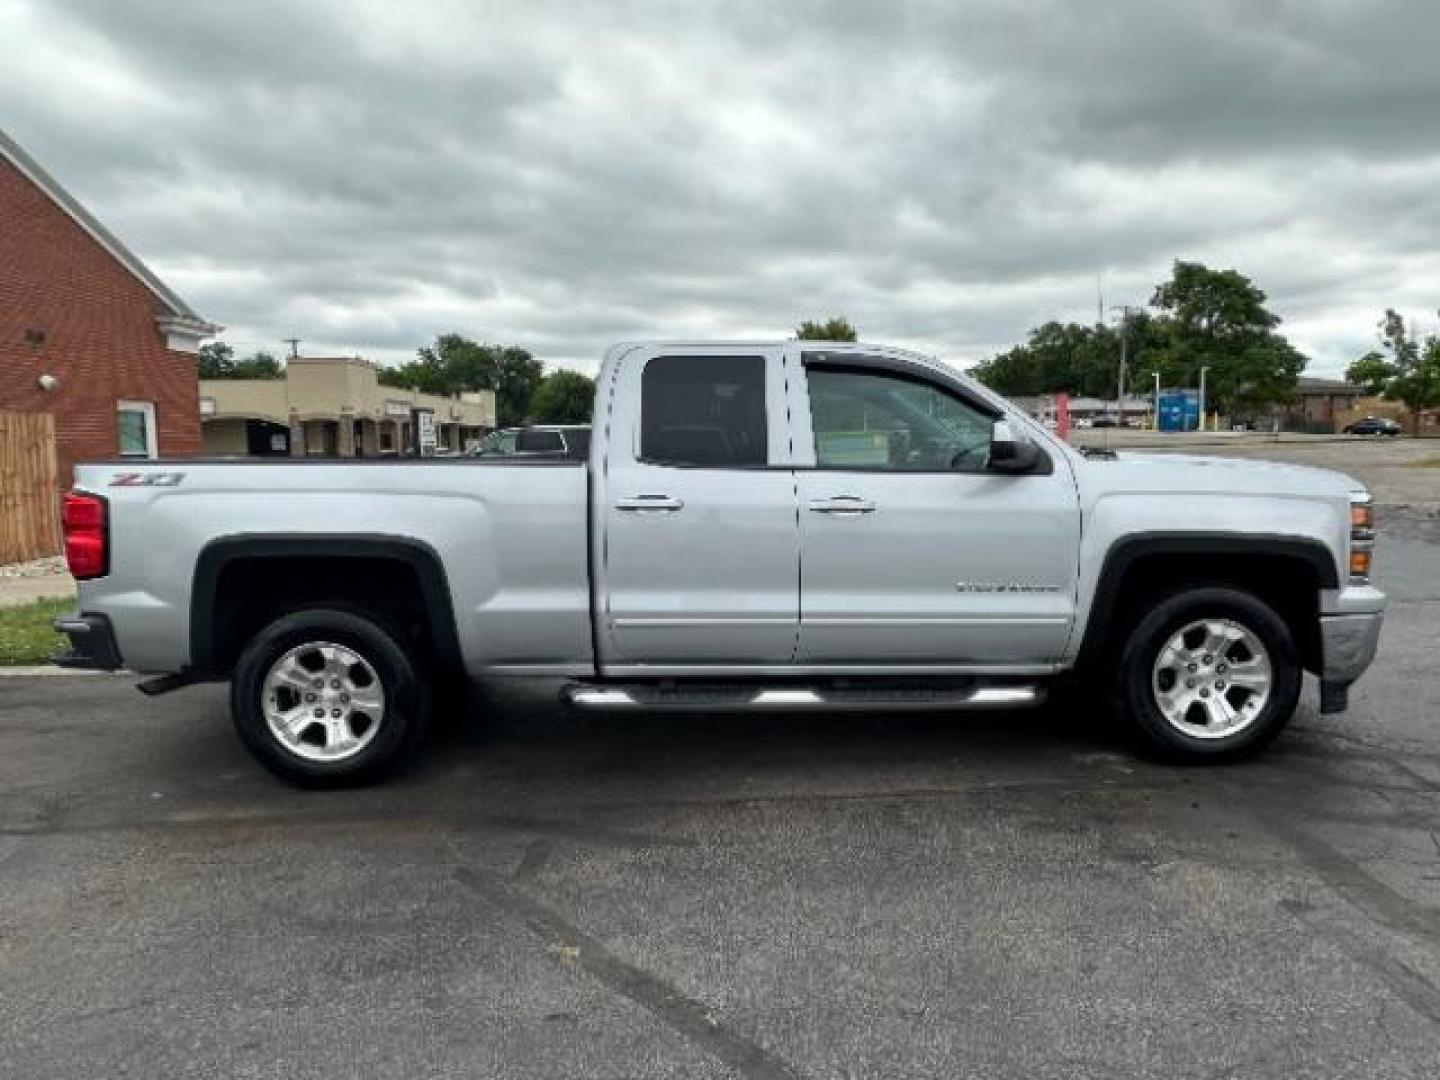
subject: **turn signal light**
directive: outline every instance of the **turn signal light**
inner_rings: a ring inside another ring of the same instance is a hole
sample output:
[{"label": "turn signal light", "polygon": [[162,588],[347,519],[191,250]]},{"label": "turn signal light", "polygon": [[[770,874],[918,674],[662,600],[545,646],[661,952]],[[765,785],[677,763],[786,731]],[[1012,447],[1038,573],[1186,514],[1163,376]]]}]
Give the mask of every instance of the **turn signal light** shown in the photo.
[{"label": "turn signal light", "polygon": [[1369,550],[1352,550],[1350,554],[1350,576],[1354,579],[1369,579],[1371,569],[1373,552]]},{"label": "turn signal light", "polygon": [[1373,503],[1368,493],[1357,492],[1351,495],[1350,512],[1350,542],[1349,571],[1351,582],[1359,584],[1367,583],[1371,575],[1375,537]]},{"label": "turn signal light", "polygon": [[80,492],[68,492],[62,496],[61,517],[65,559],[71,575],[77,580],[86,580],[104,576],[108,571],[108,518],[106,501],[101,496]]}]

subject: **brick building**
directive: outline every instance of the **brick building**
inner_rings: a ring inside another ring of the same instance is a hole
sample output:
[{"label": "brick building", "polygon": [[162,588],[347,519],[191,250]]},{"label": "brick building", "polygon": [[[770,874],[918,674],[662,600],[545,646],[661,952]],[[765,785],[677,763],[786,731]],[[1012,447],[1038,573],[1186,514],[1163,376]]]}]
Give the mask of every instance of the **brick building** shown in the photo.
[{"label": "brick building", "polygon": [[4,133],[0,130],[0,412],[52,414],[59,484],[67,486],[75,461],[120,456],[148,457],[199,453],[201,437],[195,353],[202,339],[220,330],[200,317]]},{"label": "brick building", "polygon": [[1337,433],[1359,407],[1365,396],[1365,389],[1342,380],[1304,376],[1299,376],[1292,403],[1283,413],[1282,422],[1286,430],[1316,433]]}]

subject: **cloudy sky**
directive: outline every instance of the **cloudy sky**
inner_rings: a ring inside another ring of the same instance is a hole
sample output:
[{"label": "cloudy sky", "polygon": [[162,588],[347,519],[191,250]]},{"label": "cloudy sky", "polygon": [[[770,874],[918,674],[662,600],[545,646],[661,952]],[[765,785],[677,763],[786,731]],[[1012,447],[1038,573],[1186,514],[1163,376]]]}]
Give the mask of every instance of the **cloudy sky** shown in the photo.
[{"label": "cloudy sky", "polygon": [[606,342],[634,336],[787,336],[800,318],[845,313],[869,340],[916,346],[964,366],[1008,345],[1048,317],[1094,319],[1099,280],[1108,304],[1143,302],[1176,256],[1243,270],[1260,284],[1317,373],[1334,372],[1373,341],[1375,320],[1387,304],[1432,322],[1440,297],[1440,10],[1435,0],[1244,0],[1097,2],[1078,0],[604,2],[356,0],[0,0],[0,123],[245,353],[299,335],[310,354],[344,350],[395,361],[444,330],[524,346],[551,362],[588,370]]}]

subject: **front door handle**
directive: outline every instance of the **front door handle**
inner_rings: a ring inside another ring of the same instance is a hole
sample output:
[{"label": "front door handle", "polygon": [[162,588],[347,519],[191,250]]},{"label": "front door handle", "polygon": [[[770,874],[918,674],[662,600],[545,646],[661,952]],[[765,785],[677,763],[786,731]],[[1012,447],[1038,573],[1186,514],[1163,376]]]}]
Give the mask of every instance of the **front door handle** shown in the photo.
[{"label": "front door handle", "polygon": [[845,515],[866,514],[875,512],[876,504],[872,501],[854,495],[842,495],[829,498],[810,500],[809,507],[810,512]]},{"label": "front door handle", "polygon": [[630,512],[675,512],[683,509],[684,504],[682,500],[669,496],[654,494],[645,494],[619,499],[614,505],[615,510]]}]

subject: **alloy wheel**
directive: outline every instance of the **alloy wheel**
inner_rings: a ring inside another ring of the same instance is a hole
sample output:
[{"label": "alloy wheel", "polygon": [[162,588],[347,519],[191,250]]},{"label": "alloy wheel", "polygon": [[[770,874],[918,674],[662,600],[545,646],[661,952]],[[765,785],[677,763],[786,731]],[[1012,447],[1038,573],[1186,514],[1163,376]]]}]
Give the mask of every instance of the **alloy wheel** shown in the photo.
[{"label": "alloy wheel", "polygon": [[271,733],[290,752],[309,761],[334,762],[353,757],[369,745],[385,720],[386,701],[383,685],[372,664],[351,648],[331,642],[315,641],[296,646],[279,657],[269,668],[262,686],[262,709]]},{"label": "alloy wheel", "polygon": [[1270,654],[1255,632],[1231,618],[1210,618],[1190,622],[1175,632],[1160,650],[1152,670],[1152,691],[1157,707],[1170,725],[1186,735],[1206,740],[1232,736],[1253,724],[1269,700],[1274,683],[1274,672]]}]

